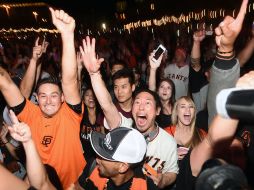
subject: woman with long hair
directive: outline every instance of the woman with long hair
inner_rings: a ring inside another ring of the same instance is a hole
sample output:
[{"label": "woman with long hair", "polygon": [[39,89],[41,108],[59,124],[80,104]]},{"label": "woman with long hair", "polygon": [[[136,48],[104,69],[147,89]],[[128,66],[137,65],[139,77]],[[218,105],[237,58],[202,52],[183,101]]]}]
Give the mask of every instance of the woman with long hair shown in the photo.
[{"label": "woman with long hair", "polygon": [[168,127],[165,128],[166,131],[174,137],[178,145],[178,160],[182,160],[184,156],[188,153],[188,150],[193,148],[201,142],[206,135],[206,133],[204,130],[196,128],[195,124],[196,118],[196,110],[195,105],[193,101],[190,97],[186,96],[183,96],[178,99],[175,103],[173,107],[172,114],[171,119],[172,117],[172,125]]},{"label": "woman with long hair", "polygon": [[149,59],[150,66],[149,83],[149,89],[153,91],[157,91],[158,94],[160,98],[161,105],[161,109],[160,114],[156,116],[156,121],[161,128],[164,128],[170,125],[171,125],[171,116],[172,110],[175,100],[175,86],[172,80],[164,78],[159,81],[157,89],[156,86],[156,73],[158,68],[159,68],[163,55],[159,58],[157,62],[152,59],[153,55],[154,55],[154,51],[150,54]]},{"label": "woman with long hair", "polygon": [[84,113],[83,118],[81,122],[80,129],[80,137],[83,149],[84,149],[84,156],[86,160],[88,160],[92,157],[97,155],[94,153],[90,144],[89,137],[89,135],[92,130],[97,131],[101,131],[101,127],[98,123],[99,114],[101,114],[101,110],[99,105],[96,100],[94,93],[91,87],[87,87],[84,91],[83,95],[82,96],[82,100],[84,104]]}]

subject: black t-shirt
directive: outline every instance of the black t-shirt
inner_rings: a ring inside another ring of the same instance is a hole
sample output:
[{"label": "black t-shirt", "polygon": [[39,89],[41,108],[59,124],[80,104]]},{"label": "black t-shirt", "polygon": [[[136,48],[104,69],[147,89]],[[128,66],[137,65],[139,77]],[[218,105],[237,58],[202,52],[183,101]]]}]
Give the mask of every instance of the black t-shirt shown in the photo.
[{"label": "black t-shirt", "polygon": [[192,175],[192,173],[190,163],[190,155],[191,151],[188,152],[188,153],[181,162],[179,169],[179,173],[176,180],[176,190],[194,190],[196,179],[196,177]]},{"label": "black t-shirt", "polygon": [[[16,115],[17,115],[22,112],[25,107],[26,103],[26,99],[24,98],[23,102],[18,105],[14,107],[11,107],[11,111],[12,109]],[[80,114],[82,111],[82,104],[80,101],[80,103],[76,105],[72,105],[67,103],[67,104],[75,113]]]},{"label": "black t-shirt", "polygon": [[156,121],[158,125],[159,126],[164,129],[165,128],[171,125],[172,124],[171,121],[171,115],[168,115],[162,113],[162,112],[157,116],[156,117]]}]

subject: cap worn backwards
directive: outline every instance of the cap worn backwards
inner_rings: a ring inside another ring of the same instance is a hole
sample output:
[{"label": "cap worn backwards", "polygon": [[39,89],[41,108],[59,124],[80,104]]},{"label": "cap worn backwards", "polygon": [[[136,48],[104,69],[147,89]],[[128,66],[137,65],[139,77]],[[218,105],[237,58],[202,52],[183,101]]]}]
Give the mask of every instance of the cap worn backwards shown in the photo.
[{"label": "cap worn backwards", "polygon": [[138,131],[136,129],[123,127],[119,127],[119,128],[114,129],[105,135],[105,134],[100,133],[93,131],[91,134],[90,142],[95,152],[101,157],[106,160],[112,161],[116,161],[130,163],[137,163],[142,161],[146,152],[146,142],[142,134]]}]

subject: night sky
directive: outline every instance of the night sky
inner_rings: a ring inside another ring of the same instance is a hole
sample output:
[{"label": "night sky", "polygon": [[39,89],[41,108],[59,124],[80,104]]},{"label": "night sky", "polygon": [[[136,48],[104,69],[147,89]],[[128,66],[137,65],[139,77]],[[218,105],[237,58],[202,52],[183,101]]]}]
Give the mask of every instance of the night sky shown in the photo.
[{"label": "night sky", "polygon": [[[76,22],[81,24],[87,28],[97,27],[103,22],[109,23],[111,25],[121,24],[125,24],[129,22],[145,19],[158,18],[165,15],[174,15],[178,16],[182,13],[187,13],[190,11],[201,10],[205,8],[216,9],[220,8],[231,9],[237,8],[238,9],[241,3],[241,0],[88,0],[39,0],[18,1],[8,0],[2,0],[1,3],[8,2],[15,2],[19,3],[24,2],[45,2],[52,6],[56,8],[62,8],[68,13],[75,18]],[[33,20],[30,21],[31,18],[26,17],[29,11],[25,10],[21,13],[16,10],[11,11],[12,16],[6,19],[6,14],[4,8],[0,12],[0,19],[1,17],[0,27],[9,26],[12,24],[16,26],[22,25],[22,23],[27,22],[30,26],[34,24]],[[125,20],[120,21],[116,19],[116,13],[120,14],[122,12],[116,4],[119,2],[125,2],[124,12],[126,16]],[[49,12],[45,6],[43,10],[38,10],[42,13],[40,16],[49,18]],[[155,4],[155,10],[151,13],[150,6],[151,2]],[[254,0],[250,0],[252,3]]]}]

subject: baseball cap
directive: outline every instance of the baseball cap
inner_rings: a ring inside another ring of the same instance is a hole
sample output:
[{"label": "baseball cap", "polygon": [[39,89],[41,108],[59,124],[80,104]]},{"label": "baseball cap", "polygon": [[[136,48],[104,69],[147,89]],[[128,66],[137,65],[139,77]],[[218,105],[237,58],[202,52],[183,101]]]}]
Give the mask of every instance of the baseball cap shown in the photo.
[{"label": "baseball cap", "polygon": [[145,139],[141,133],[135,129],[131,128],[121,127],[119,127],[112,130],[106,134],[107,135],[94,131],[91,132],[90,141],[93,148],[97,155],[101,157],[106,160],[130,163],[138,163],[142,161],[146,152],[147,145]]}]

